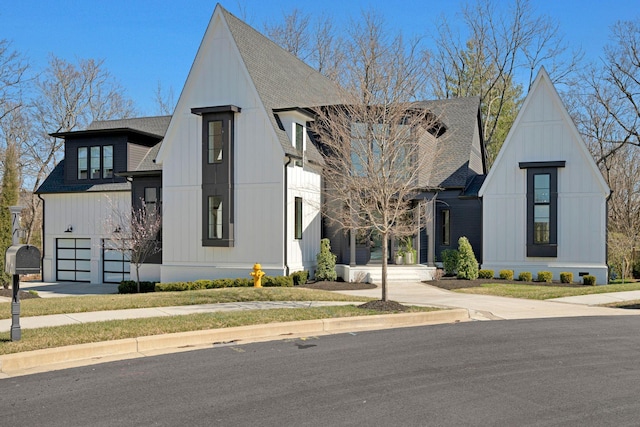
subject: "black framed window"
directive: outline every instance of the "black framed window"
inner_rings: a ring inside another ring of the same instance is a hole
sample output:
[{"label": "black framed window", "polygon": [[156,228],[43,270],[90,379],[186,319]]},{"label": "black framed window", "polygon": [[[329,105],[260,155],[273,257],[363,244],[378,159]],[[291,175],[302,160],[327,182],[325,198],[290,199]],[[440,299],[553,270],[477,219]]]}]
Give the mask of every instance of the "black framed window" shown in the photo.
[{"label": "black framed window", "polygon": [[78,179],[88,179],[88,147],[79,147],[77,155],[78,159]]},{"label": "black framed window", "polygon": [[302,232],[303,228],[302,221],[303,216],[302,215],[302,210],[303,202],[301,197],[295,197],[295,230],[294,234],[296,239],[302,239]]},{"label": "black framed window", "polygon": [[222,120],[211,120],[207,122],[208,130],[207,160],[209,164],[220,163],[223,161],[223,133],[222,135],[223,124]]},{"label": "black framed window", "polygon": [[557,257],[558,207],[557,201],[558,195],[558,168],[565,167],[565,161],[556,161],[552,162],[526,162],[520,163],[520,169],[527,169],[527,257]]},{"label": "black framed window", "polygon": [[223,239],[223,202],[221,197],[217,196],[208,196],[208,225],[207,227],[208,239],[215,240]]},{"label": "black framed window", "polygon": [[103,178],[113,178],[113,145],[102,146],[102,158],[103,174]]},{"label": "black framed window", "polygon": [[450,210],[448,209],[442,209],[441,239],[441,244],[444,246],[450,246]]},{"label": "black framed window", "polygon": [[100,146],[92,146],[90,149],[90,175],[91,179],[97,179],[101,178],[101,150]]},{"label": "black framed window", "polygon": [[[294,142],[296,150],[300,156],[303,156],[304,146],[304,126],[296,122],[295,127],[295,140]],[[303,166],[303,160],[296,160],[295,163],[296,166]]]}]

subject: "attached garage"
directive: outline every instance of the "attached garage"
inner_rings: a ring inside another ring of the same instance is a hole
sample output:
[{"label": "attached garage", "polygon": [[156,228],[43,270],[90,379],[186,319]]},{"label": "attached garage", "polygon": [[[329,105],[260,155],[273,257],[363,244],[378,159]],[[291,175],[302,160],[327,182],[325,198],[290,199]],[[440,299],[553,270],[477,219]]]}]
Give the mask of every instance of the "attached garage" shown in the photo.
[{"label": "attached garage", "polygon": [[62,281],[91,282],[91,239],[59,238],[56,241],[56,281]]},{"label": "attached garage", "polygon": [[128,255],[120,250],[116,249],[115,245],[111,240],[105,239],[103,241],[103,252],[102,256],[103,264],[103,276],[102,281],[105,283],[119,283],[124,280],[129,280],[130,276],[130,259]]}]

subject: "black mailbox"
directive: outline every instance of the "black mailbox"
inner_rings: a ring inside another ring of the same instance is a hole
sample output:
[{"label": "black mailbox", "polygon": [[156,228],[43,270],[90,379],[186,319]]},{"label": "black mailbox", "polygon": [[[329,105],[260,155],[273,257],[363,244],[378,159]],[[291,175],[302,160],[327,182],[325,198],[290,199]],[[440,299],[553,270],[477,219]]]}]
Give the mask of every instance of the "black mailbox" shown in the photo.
[{"label": "black mailbox", "polygon": [[40,274],[40,260],[41,256],[38,248],[30,245],[12,245],[6,250],[5,268],[5,272],[12,275],[35,274]]}]

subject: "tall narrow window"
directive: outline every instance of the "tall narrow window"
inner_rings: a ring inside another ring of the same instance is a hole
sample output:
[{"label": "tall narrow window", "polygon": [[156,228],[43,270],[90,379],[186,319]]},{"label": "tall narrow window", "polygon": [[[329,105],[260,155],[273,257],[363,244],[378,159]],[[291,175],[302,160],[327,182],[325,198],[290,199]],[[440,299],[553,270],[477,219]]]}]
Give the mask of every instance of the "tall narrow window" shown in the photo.
[{"label": "tall narrow window", "polygon": [[88,168],[88,147],[78,147],[78,179],[87,179],[88,175],[87,176]]},{"label": "tall narrow window", "polygon": [[450,209],[444,209],[440,212],[442,212],[442,231],[441,240],[443,246],[450,246]]},{"label": "tall narrow window", "polygon": [[222,132],[223,124],[221,120],[213,120],[208,122],[208,163],[211,164],[217,163],[221,163],[223,159],[223,141]]},{"label": "tall narrow window", "polygon": [[100,166],[101,160],[101,153],[100,146],[94,146],[90,148],[90,171],[91,171],[90,175],[91,179],[97,179],[101,178],[101,170]]},{"label": "tall narrow window", "polygon": [[533,244],[550,244],[550,174],[546,173],[533,175],[534,197],[534,233]]},{"label": "tall narrow window", "polygon": [[554,161],[550,162],[520,162],[520,169],[527,169],[527,257],[557,257],[558,243],[557,237],[558,227],[557,217],[558,213],[558,168],[565,167],[565,161]]},{"label": "tall narrow window", "polygon": [[222,209],[223,207],[222,198],[218,196],[208,196],[208,239],[222,239],[223,233],[223,226]]},{"label": "tall narrow window", "polygon": [[302,239],[302,231],[303,227],[302,222],[302,198],[298,197],[295,197],[295,239]]},{"label": "tall narrow window", "polygon": [[[300,156],[303,156],[304,148],[304,128],[301,124],[297,123],[295,125],[295,146],[296,150]],[[303,166],[303,160],[296,160],[295,163],[296,166]]]},{"label": "tall narrow window", "polygon": [[113,146],[109,145],[107,146],[103,146],[102,150],[103,150],[102,156],[103,174],[103,178],[113,178]]}]

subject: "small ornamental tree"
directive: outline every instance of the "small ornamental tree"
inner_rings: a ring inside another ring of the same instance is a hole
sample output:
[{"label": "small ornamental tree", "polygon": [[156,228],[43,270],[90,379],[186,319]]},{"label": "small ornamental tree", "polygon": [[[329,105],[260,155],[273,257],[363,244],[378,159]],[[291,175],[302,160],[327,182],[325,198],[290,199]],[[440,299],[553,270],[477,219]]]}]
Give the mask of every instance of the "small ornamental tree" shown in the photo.
[{"label": "small ornamental tree", "polygon": [[161,241],[159,237],[162,226],[161,214],[153,207],[145,205],[143,201],[141,208],[130,208],[130,210],[119,210],[112,206],[112,212],[111,216],[107,221],[107,225],[110,230],[114,230],[110,236],[114,249],[128,256],[132,265],[134,266],[136,274],[137,292],[140,293],[140,282],[139,273],[140,267],[151,256],[161,251]]},{"label": "small ornamental tree", "polygon": [[337,276],[335,268],[336,262],[336,256],[331,251],[329,239],[326,238],[321,240],[321,244],[320,251],[317,255],[317,267],[315,275],[317,281],[318,280],[336,281]]},{"label": "small ornamental tree", "polygon": [[459,238],[458,246],[457,278],[461,279],[472,280],[476,279],[478,276],[478,264],[471,245],[465,236]]}]

